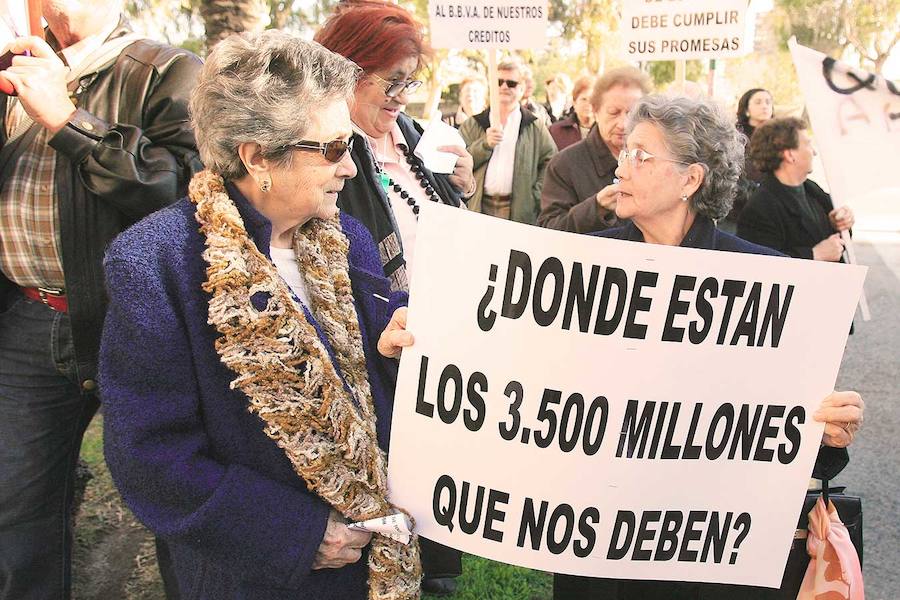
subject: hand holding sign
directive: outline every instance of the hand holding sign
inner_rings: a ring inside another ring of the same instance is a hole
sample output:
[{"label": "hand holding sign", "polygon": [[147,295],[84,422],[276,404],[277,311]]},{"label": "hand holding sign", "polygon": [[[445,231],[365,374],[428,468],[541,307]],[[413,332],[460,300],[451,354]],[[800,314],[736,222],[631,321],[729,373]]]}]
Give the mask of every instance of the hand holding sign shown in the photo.
[{"label": "hand holding sign", "polygon": [[856,432],[861,428],[863,421],[863,416],[865,405],[863,400],[858,393],[852,391],[842,392],[835,391],[823,401],[818,411],[813,414],[815,420],[826,423],[822,443],[828,446],[841,448],[849,446],[852,442]]},{"label": "hand holding sign", "polygon": [[413,335],[406,331],[407,317],[407,307],[402,307],[395,310],[390,321],[380,336],[377,346],[380,353],[384,356],[390,358],[396,358],[400,356],[402,349],[413,345],[414,341]]}]

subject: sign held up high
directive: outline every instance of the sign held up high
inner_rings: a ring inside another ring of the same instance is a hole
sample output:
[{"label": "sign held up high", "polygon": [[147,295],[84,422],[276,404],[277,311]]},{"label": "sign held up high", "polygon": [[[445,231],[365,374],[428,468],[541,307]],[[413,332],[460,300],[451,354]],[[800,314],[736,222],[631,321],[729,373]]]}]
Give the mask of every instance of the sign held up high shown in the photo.
[{"label": "sign held up high", "polygon": [[546,44],[547,14],[547,0],[497,0],[490,2],[483,0],[429,0],[429,8],[431,45],[436,48],[477,49],[501,48],[506,49],[518,49],[541,48]]},{"label": "sign held up high", "polygon": [[627,59],[653,61],[664,60],[714,59],[740,56],[746,53],[745,42],[745,17],[747,10],[747,0],[665,0],[650,2],[643,0],[625,0],[621,24],[624,46],[624,55]]}]

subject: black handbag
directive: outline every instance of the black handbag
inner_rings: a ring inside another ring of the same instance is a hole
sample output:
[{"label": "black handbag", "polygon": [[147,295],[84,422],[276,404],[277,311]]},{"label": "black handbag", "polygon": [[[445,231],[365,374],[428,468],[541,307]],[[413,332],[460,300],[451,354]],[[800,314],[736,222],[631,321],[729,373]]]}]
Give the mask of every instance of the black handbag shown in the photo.
[{"label": "black handbag", "polygon": [[808,526],[808,514],[813,508],[819,497],[825,497],[826,501],[830,500],[834,505],[841,520],[847,528],[852,542],[857,552],[861,566],[863,561],[863,519],[862,506],[860,497],[844,494],[846,487],[828,487],[828,481],[823,481],[822,490],[814,490],[807,492],[798,524],[793,544],[789,554],[781,587],[782,592],[792,593],[795,598],[804,577],[809,561],[809,556],[806,549],[806,542]]}]

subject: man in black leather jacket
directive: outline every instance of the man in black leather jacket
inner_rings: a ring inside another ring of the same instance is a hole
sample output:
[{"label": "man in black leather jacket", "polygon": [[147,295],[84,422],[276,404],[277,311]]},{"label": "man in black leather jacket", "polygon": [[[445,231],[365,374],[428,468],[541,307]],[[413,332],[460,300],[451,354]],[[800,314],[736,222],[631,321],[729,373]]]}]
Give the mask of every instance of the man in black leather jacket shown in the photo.
[{"label": "man in black leather jacket", "polygon": [[97,408],[96,358],[106,302],[100,262],[107,244],[130,224],[184,196],[190,176],[201,168],[186,108],[201,61],[188,52],[138,37],[119,16],[122,0],[51,2],[43,1],[47,43],[37,38],[17,38],[10,50],[19,55],[0,77],[15,88],[17,96],[0,96],[0,394],[0,600],[70,597],[71,521],[73,474],[84,431]]}]

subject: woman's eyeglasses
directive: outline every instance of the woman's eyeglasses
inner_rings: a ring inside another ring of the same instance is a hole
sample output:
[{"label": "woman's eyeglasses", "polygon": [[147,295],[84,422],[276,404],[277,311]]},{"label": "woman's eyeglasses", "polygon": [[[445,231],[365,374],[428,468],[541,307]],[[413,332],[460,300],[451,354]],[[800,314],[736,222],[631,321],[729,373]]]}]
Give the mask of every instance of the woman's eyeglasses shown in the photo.
[{"label": "woman's eyeglasses", "polygon": [[327,161],[333,163],[337,163],[341,161],[347,152],[352,151],[353,143],[352,137],[349,141],[339,140],[335,140],[324,143],[304,140],[293,144],[288,144],[283,148],[293,148],[301,150],[314,151],[321,152]]},{"label": "woman's eyeglasses", "polygon": [[498,87],[502,87],[505,83],[510,90],[516,88],[519,82],[515,80],[499,78],[498,81]]},{"label": "woman's eyeglasses", "polygon": [[658,157],[647,152],[639,147],[631,150],[622,149],[618,156],[618,165],[623,166],[627,163],[629,167],[634,168],[642,166],[647,160],[654,159],[685,165],[694,164],[673,159]]},{"label": "woman's eyeglasses", "polygon": [[412,93],[422,85],[422,81],[410,79],[404,80],[395,80],[389,81],[384,79],[376,74],[370,73],[371,76],[381,81],[385,86],[383,89],[385,95],[389,98],[393,98],[405,91],[407,93]]}]

